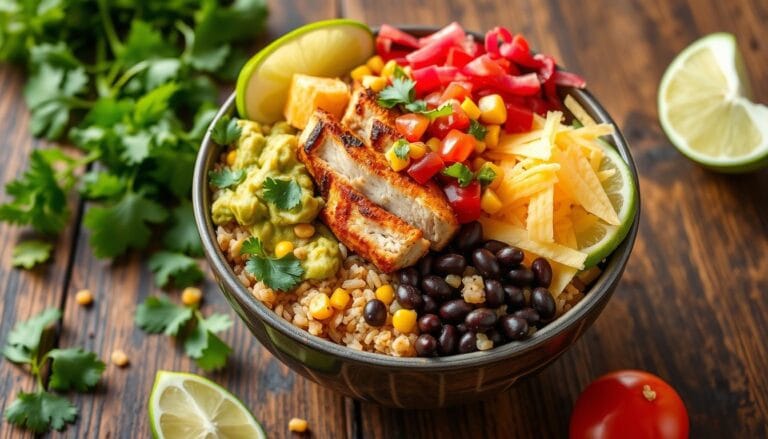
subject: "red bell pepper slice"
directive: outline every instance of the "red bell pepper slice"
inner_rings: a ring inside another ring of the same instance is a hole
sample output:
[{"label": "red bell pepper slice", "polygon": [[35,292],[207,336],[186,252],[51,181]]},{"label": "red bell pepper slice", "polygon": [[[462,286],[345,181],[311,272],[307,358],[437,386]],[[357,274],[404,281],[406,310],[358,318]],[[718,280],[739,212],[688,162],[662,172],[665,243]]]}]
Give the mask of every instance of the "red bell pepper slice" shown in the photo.
[{"label": "red bell pepper slice", "polygon": [[474,57],[460,48],[458,47],[451,47],[448,52],[446,59],[446,65],[456,67],[460,69],[470,62]]},{"label": "red bell pepper slice", "polygon": [[486,54],[474,59],[462,68],[462,73],[472,77],[488,78],[491,77],[497,77],[507,74],[503,67],[492,59],[490,55]]},{"label": "red bell pepper slice", "polygon": [[534,59],[540,62],[541,66],[537,72],[540,82],[543,83],[547,82],[552,76],[555,70],[555,62],[552,56],[540,54],[534,55]]},{"label": "red bell pepper slice", "polygon": [[494,78],[493,85],[501,92],[521,96],[530,96],[539,93],[541,85],[536,74],[534,73],[530,73],[523,75],[515,76],[507,74]]},{"label": "red bell pepper slice", "polygon": [[449,41],[453,44],[460,45],[465,38],[466,34],[462,27],[457,22],[453,22],[438,31],[427,36],[418,39],[419,47],[424,47],[430,45],[435,42],[445,40]]},{"label": "red bell pepper slice", "polygon": [[499,49],[500,55],[524,67],[538,69],[542,64],[534,58],[530,51],[529,45],[526,39],[517,33],[512,39],[512,41],[506,44],[502,44]]},{"label": "red bell pepper slice", "polygon": [[507,119],[504,126],[506,133],[523,133],[531,130],[533,123],[533,111],[527,108],[513,104],[506,104],[507,115]]},{"label": "red bell pepper slice", "polygon": [[444,163],[437,152],[430,152],[422,158],[411,165],[407,171],[408,174],[416,181],[422,185],[426,183],[436,174],[442,170],[444,166]]},{"label": "red bell pepper slice", "polygon": [[441,40],[437,40],[430,44],[422,47],[406,55],[406,58],[412,67],[416,69],[428,66],[442,65],[446,58],[449,49],[454,46],[454,42],[449,39],[443,39]]},{"label": "red bell pepper slice", "polygon": [[467,187],[462,188],[454,181],[442,187],[447,199],[451,205],[459,223],[464,224],[477,220],[481,214],[481,185],[476,181],[471,182]]},{"label": "red bell pepper slice", "polygon": [[432,65],[412,71],[412,77],[415,83],[415,90],[417,95],[421,96],[440,87],[441,86],[449,83],[455,79],[458,72],[457,68],[450,66],[444,66],[440,67]]},{"label": "red bell pepper slice", "polygon": [[442,141],[442,145],[440,151],[441,158],[446,162],[462,162],[466,160],[473,151],[475,147],[476,140],[473,136],[455,129],[451,129]]},{"label": "red bell pepper slice", "polygon": [[378,34],[378,38],[385,38],[391,40],[393,43],[410,48],[416,48],[420,47],[419,40],[415,37],[392,26],[384,23],[380,28]]},{"label": "red bell pepper slice", "polygon": [[578,88],[582,88],[586,87],[586,82],[583,78],[578,75],[571,72],[564,71],[560,70],[556,70],[553,75],[553,78],[556,84],[562,86],[568,86]]},{"label": "red bell pepper slice", "polygon": [[508,43],[513,39],[512,35],[509,30],[503,27],[496,27],[486,33],[485,38],[485,51],[495,57],[500,56],[499,49],[499,40]]},{"label": "red bell pepper slice", "polygon": [[377,37],[376,42],[376,52],[386,61],[393,59],[398,60],[398,64],[405,64],[404,58],[411,50],[397,49],[393,49],[393,41],[389,39],[385,38]]}]

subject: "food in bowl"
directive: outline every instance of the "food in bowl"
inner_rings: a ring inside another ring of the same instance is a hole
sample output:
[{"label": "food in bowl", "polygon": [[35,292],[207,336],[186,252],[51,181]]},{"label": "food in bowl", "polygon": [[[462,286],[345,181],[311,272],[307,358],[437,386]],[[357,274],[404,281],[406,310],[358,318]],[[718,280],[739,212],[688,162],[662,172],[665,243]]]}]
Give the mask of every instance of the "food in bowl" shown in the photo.
[{"label": "food in bowl", "polygon": [[[557,68],[552,57],[531,53],[524,38],[498,26],[477,41],[456,23],[421,39],[387,25],[376,36],[376,53],[369,53],[341,79],[295,70],[284,88],[284,120],[221,120],[214,140],[224,148],[209,178],[213,195],[211,214],[221,249],[240,281],[264,304],[297,327],[350,348],[396,356],[444,356],[483,350],[525,339],[566,312],[587,294],[589,284],[600,275],[600,264],[625,237],[634,216],[636,190],[627,165],[601,137],[613,133],[612,124],[596,124],[572,98],[561,99],[568,87],[584,87],[583,79]],[[247,119],[249,100],[238,96],[238,107]],[[263,90],[273,100],[282,95]],[[257,74],[252,65],[243,74]],[[250,107],[264,109],[262,101]]]}]

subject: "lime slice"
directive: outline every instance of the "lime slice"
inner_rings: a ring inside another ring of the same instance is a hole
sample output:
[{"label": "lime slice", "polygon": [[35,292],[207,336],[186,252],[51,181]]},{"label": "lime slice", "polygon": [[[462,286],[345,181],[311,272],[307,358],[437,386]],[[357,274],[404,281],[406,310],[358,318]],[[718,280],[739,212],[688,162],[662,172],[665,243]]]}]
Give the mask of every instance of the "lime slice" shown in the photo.
[{"label": "lime slice", "polygon": [[588,254],[584,264],[586,268],[596,265],[610,254],[625,238],[633,222],[637,201],[637,191],[633,177],[627,165],[613,147],[602,141],[598,141],[605,153],[598,172],[615,169],[615,172],[602,183],[611,203],[618,214],[620,225],[610,225],[590,214],[586,221],[574,221],[574,227],[580,251]]},{"label": "lime slice", "polygon": [[750,102],[750,87],[734,37],[726,33],[715,33],[698,40],[681,52],[672,62],[663,76],[658,93],[658,110],[662,127],[671,141],[680,152],[694,161],[709,168],[724,172],[746,172],[768,164],[768,107]]},{"label": "lime slice", "polygon": [[242,69],[237,80],[236,93],[236,103],[238,111],[242,117],[262,123],[273,123],[281,119],[293,73],[299,73],[313,76],[332,77],[339,77],[366,61],[374,52],[374,37],[369,27],[361,22],[347,19],[334,19],[312,23],[296,29],[274,41],[251,58]]},{"label": "lime slice", "polygon": [[153,437],[163,439],[181,439],[196,438],[217,439],[266,438],[264,431],[246,407],[234,396],[225,389],[209,380],[194,374],[163,371],[158,371],[155,380],[149,402],[149,413]]}]

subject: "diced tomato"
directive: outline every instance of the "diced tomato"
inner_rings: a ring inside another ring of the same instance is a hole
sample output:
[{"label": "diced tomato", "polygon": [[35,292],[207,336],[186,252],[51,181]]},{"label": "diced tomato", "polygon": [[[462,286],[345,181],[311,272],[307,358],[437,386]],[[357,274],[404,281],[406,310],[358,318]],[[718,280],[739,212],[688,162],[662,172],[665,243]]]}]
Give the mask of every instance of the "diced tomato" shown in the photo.
[{"label": "diced tomato", "polygon": [[449,39],[443,39],[441,40],[436,40],[428,45],[422,47],[406,55],[406,58],[410,64],[415,70],[426,66],[431,66],[442,65],[446,58],[450,48],[454,46],[454,42]]},{"label": "diced tomato", "polygon": [[495,28],[487,32],[485,36],[485,49],[487,53],[495,57],[500,56],[499,51],[499,39],[506,43],[510,43],[512,39],[512,35],[509,30],[503,27],[495,27]]},{"label": "diced tomato", "polygon": [[378,34],[378,38],[385,38],[391,40],[393,43],[410,48],[419,48],[419,40],[415,37],[390,25],[384,24],[380,27]]},{"label": "diced tomato", "polygon": [[453,22],[440,30],[429,35],[418,39],[419,47],[425,47],[437,41],[443,41],[445,40],[449,41],[453,44],[461,44],[465,37],[465,32],[461,26],[457,22]]},{"label": "diced tomato", "polygon": [[425,96],[424,99],[426,102],[428,109],[433,109],[438,107],[442,102],[441,98],[442,94],[440,91],[435,91]]},{"label": "diced tomato", "polygon": [[454,99],[461,102],[467,97],[471,95],[472,89],[472,84],[467,82],[455,82],[450,83],[443,92],[440,99],[441,102],[444,102],[450,99]]},{"label": "diced tomato", "polygon": [[440,155],[443,160],[447,162],[464,162],[474,150],[475,146],[476,140],[473,136],[455,129],[451,129],[443,139],[440,151]]},{"label": "diced tomato", "polygon": [[429,119],[424,115],[413,113],[410,113],[397,117],[395,123],[397,131],[405,137],[410,142],[414,142],[419,141],[429,125]]},{"label": "diced tomato", "polygon": [[437,152],[430,152],[410,166],[407,172],[414,180],[421,184],[425,184],[427,182],[436,174],[442,170],[444,166],[444,163]]},{"label": "diced tomato", "polygon": [[493,78],[507,74],[503,67],[493,60],[490,55],[486,54],[476,58],[467,64],[462,69],[462,73],[472,77],[489,78]]},{"label": "diced tomato", "polygon": [[[391,39],[385,38],[377,37],[376,42],[376,50],[378,55],[379,55],[386,61],[393,59],[404,58],[411,50],[397,49],[393,49],[393,43]],[[406,63],[398,60],[398,64],[404,64]]]},{"label": "diced tomato", "polygon": [[586,85],[586,81],[579,76],[573,73],[560,70],[554,71],[553,78],[557,85],[565,86],[569,86],[579,88],[584,88]]},{"label": "diced tomato", "polygon": [[431,136],[441,139],[445,137],[452,129],[463,131],[469,127],[470,123],[469,118],[460,106],[459,102],[453,100],[452,105],[452,115],[439,117],[432,121],[428,130]]},{"label": "diced tomato", "polygon": [[450,66],[444,66],[440,67],[436,66],[427,66],[420,69],[417,69],[412,72],[412,76],[415,83],[415,90],[417,95],[422,96],[452,81],[458,72],[457,68]]},{"label": "diced tomato", "polygon": [[448,52],[446,59],[446,65],[461,68],[463,67],[473,59],[473,56],[458,47],[451,47]]},{"label": "diced tomato", "polygon": [[531,53],[529,45],[526,39],[517,33],[512,39],[510,43],[501,45],[499,49],[500,55],[522,66],[530,68],[538,69],[541,65],[540,61],[536,60]]},{"label": "diced tomato", "polygon": [[527,108],[512,104],[506,104],[507,115],[507,119],[504,126],[507,133],[521,133],[530,131],[533,123],[533,111]]},{"label": "diced tomato", "polygon": [[481,198],[481,185],[476,181],[472,181],[467,187],[461,188],[455,180],[443,187],[447,199],[451,205],[459,223],[464,224],[477,220],[481,214],[481,208],[480,204]]}]

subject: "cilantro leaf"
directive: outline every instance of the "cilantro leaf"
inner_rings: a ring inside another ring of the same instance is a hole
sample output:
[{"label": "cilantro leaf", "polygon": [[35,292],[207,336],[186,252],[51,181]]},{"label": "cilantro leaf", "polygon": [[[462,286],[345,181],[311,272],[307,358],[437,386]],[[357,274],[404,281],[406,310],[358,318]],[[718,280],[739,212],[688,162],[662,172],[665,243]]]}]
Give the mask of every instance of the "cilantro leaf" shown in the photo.
[{"label": "cilantro leaf", "polygon": [[203,2],[202,7],[195,15],[195,38],[196,44],[205,44],[211,47],[215,47],[223,43],[246,40],[251,41],[255,33],[263,29],[263,24],[267,15],[267,5],[265,0],[236,0],[228,3],[228,6],[223,6],[217,2]]},{"label": "cilantro leaf", "polygon": [[487,166],[482,166],[477,173],[476,178],[481,185],[485,186],[491,183],[496,177],[496,173],[491,167]]},{"label": "cilantro leaf", "polygon": [[450,103],[446,103],[439,107],[434,109],[420,112],[425,116],[428,117],[430,121],[431,121],[439,117],[446,116],[450,116],[453,111],[453,107]]},{"label": "cilantro leaf", "polygon": [[202,320],[202,323],[208,331],[215,333],[223,331],[231,327],[233,323],[232,319],[226,314],[213,313],[209,317]]},{"label": "cilantro leaf", "polygon": [[204,276],[196,260],[181,253],[170,252],[166,251],[161,251],[152,255],[147,263],[150,269],[155,275],[155,282],[158,287],[166,287],[172,278],[176,287],[182,288],[200,282]]},{"label": "cilantro leaf", "polygon": [[127,164],[132,165],[139,164],[149,157],[152,138],[147,132],[139,132],[139,133],[123,136],[122,141],[124,149],[122,156],[122,158]]},{"label": "cilantro leaf", "polygon": [[166,219],[167,213],[161,205],[147,198],[142,194],[129,191],[124,194],[120,201],[112,205],[92,207],[85,214],[83,222],[85,226],[91,233],[90,241],[94,254],[98,257],[114,257],[124,253],[128,248],[141,249],[147,245],[151,232],[146,223],[159,223]]},{"label": "cilantro leaf", "polygon": [[62,391],[73,389],[82,392],[89,390],[95,386],[102,374],[105,368],[105,364],[92,352],[87,352],[79,348],[72,348],[68,349],[56,349],[52,350],[48,353],[48,357],[52,358],[51,373],[49,385],[51,388]]},{"label": "cilantro leaf", "polygon": [[417,113],[424,113],[428,112],[427,105],[426,101],[422,100],[415,100],[415,101],[408,103],[403,106],[407,111]]},{"label": "cilantro leaf", "polygon": [[245,254],[261,256],[265,256],[265,254],[261,240],[257,237],[251,237],[244,241],[241,247],[240,253]]},{"label": "cilantro leaf", "polygon": [[304,272],[299,260],[293,254],[289,254],[279,259],[270,258],[255,255],[247,260],[245,270],[274,290],[288,291],[299,283]]},{"label": "cilantro leaf", "polygon": [[138,327],[148,333],[162,333],[173,336],[178,335],[181,330],[193,316],[193,309],[177,305],[172,302],[165,296],[148,296],[143,303],[138,305],[135,313],[134,320]]},{"label": "cilantro leaf", "polygon": [[398,139],[392,147],[395,155],[397,157],[404,160],[409,157],[410,149],[410,143],[403,139]]},{"label": "cilantro leaf", "polygon": [[126,180],[117,175],[103,171],[91,171],[82,176],[81,180],[82,184],[81,193],[86,197],[90,199],[111,198],[119,195],[126,190]]},{"label": "cilantro leaf", "polygon": [[202,256],[203,253],[201,240],[196,227],[191,202],[185,201],[172,210],[173,225],[166,232],[163,238],[163,242],[166,248],[179,252],[183,252],[193,256]]},{"label": "cilantro leaf", "polygon": [[63,430],[66,424],[74,422],[77,416],[77,408],[68,400],[60,396],[45,392],[31,393],[19,392],[16,399],[6,409],[4,415],[8,422],[19,427],[28,429],[36,433],[48,432],[52,429]]},{"label": "cilantro leaf", "polygon": [[282,210],[289,210],[295,208],[301,204],[302,189],[294,179],[274,179],[267,176],[263,186],[263,198],[267,201],[273,204]]},{"label": "cilantro leaf", "polygon": [[213,314],[207,319],[198,314],[197,319],[197,323],[190,333],[188,333],[184,340],[184,348],[187,355],[196,360],[197,365],[207,371],[215,370],[224,366],[228,355],[231,351],[230,347],[214,334],[227,329],[232,325],[232,321],[228,316],[221,314]]},{"label": "cilantro leaf", "polygon": [[481,141],[485,139],[487,131],[486,127],[477,121],[471,118],[468,133],[476,138],[476,139]]},{"label": "cilantro leaf", "polygon": [[442,173],[447,176],[456,178],[458,182],[461,187],[465,187],[469,185],[472,181],[473,175],[472,171],[465,165],[457,162],[443,169]]},{"label": "cilantro leaf", "polygon": [[227,116],[224,116],[218,120],[211,132],[211,138],[217,145],[226,146],[233,144],[239,139],[242,130],[238,123],[238,119]]},{"label": "cilantro leaf", "polygon": [[221,170],[215,171],[209,171],[209,177],[211,184],[221,189],[225,189],[240,184],[245,178],[245,170],[241,169],[235,170],[227,168],[222,168]]},{"label": "cilantro leaf", "polygon": [[232,351],[231,347],[210,331],[206,331],[206,336],[207,340],[206,345],[199,356],[195,358],[197,365],[202,369],[208,372],[220,369],[226,365],[227,357]]},{"label": "cilantro leaf", "polygon": [[26,321],[18,322],[11,331],[3,351],[4,356],[15,363],[28,363],[39,354],[38,350],[40,346],[42,337],[45,330],[49,328],[61,318],[61,310],[54,308],[49,308],[32,317]]},{"label": "cilantro leaf", "polygon": [[136,103],[132,117],[133,121],[136,126],[143,127],[157,123],[161,118],[169,109],[169,100],[175,94],[179,87],[176,83],[167,83],[156,88],[139,99]]},{"label": "cilantro leaf", "polygon": [[52,140],[58,139],[64,132],[70,119],[70,110],[78,101],[75,96],[85,91],[88,82],[88,78],[83,67],[68,69],[57,67],[44,63],[38,67],[31,76],[24,89],[24,96],[31,113],[30,127],[34,135],[43,136]]},{"label": "cilantro leaf", "polygon": [[400,104],[408,104],[414,101],[415,93],[415,84],[411,79],[407,78],[396,78],[392,80],[392,84],[386,87],[379,92],[378,99],[378,103],[385,108],[392,108]]},{"label": "cilantro leaf", "polygon": [[12,265],[16,267],[22,267],[26,269],[30,269],[40,263],[47,261],[50,257],[51,252],[53,245],[48,242],[37,240],[27,240],[16,244],[13,250],[12,257]]},{"label": "cilantro leaf", "polygon": [[131,23],[130,29],[118,57],[127,67],[149,59],[173,55],[175,50],[165,42],[161,33],[154,27],[148,23],[138,19],[134,19]]}]

